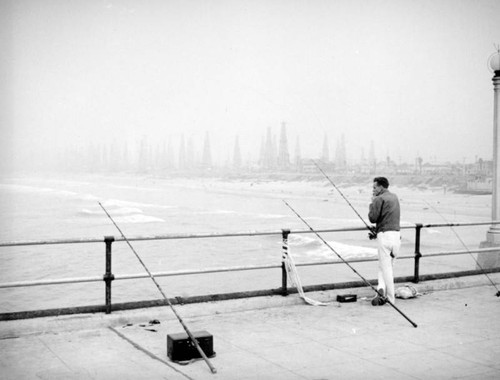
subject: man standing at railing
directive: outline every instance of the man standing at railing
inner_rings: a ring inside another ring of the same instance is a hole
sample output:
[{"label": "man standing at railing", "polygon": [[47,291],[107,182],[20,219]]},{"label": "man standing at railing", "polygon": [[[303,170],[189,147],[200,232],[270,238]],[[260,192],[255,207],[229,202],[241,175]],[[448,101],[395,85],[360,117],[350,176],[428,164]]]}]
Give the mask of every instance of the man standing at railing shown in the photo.
[{"label": "man standing at railing", "polygon": [[370,239],[377,239],[379,269],[378,270],[378,288],[379,295],[372,300],[372,305],[377,306],[385,304],[387,298],[390,302],[394,303],[395,299],[393,269],[393,263],[399,252],[401,244],[400,227],[400,204],[397,196],[388,190],[389,182],[386,177],[375,177],[373,183],[373,194],[368,216],[371,223],[375,223],[375,226],[370,234]]}]

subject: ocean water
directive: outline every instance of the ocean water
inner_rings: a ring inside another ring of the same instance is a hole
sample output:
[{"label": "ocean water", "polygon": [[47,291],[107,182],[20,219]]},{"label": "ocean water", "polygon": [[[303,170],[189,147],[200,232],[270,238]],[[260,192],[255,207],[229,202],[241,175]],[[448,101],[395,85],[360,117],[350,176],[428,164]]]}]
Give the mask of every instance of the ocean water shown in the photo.
[{"label": "ocean water", "polygon": [[[108,235],[121,236],[99,205],[100,201],[127,238],[176,234],[214,234],[256,231],[277,233],[269,236],[142,241],[131,242],[151,272],[190,270],[273,264],[279,265],[281,256],[281,229],[302,230],[308,229],[282,201],[286,200],[315,229],[360,227],[364,225],[341,196],[326,182],[246,181],[215,179],[170,179],[141,176],[72,175],[43,177],[27,176],[3,178],[0,183],[1,242],[91,238],[100,239]],[[2,283],[48,279],[92,277],[104,275],[104,243],[10,247],[0,247],[0,271]],[[394,186],[392,190],[400,197],[402,209],[402,224],[485,221],[490,219],[491,196],[476,196],[448,193],[439,188],[424,191]],[[104,283],[85,283],[0,289],[1,312],[99,304],[104,302]],[[183,296],[280,287],[280,271],[276,270],[253,271],[158,278],[168,296]],[[325,233],[324,237],[343,258],[376,257],[375,242],[369,241],[364,232]],[[290,251],[297,263],[338,259],[314,234],[292,234],[289,239]],[[113,282],[113,302],[161,298],[151,279]],[[422,253],[442,250],[465,249],[450,228],[433,228],[422,231]],[[344,265],[322,267],[302,267],[303,285],[358,278]],[[130,248],[122,241],[113,244],[113,274],[119,275],[145,272]],[[360,214],[366,218],[371,191],[371,183],[342,187],[343,192]],[[485,237],[488,226],[454,229],[470,249],[476,248]],[[444,267],[449,270],[475,267],[474,259],[462,256],[446,263],[440,259],[422,269],[430,271]],[[412,256],[414,251],[414,230],[403,231],[403,256]],[[365,275],[370,278],[376,277],[376,263],[359,265]],[[401,276],[413,273],[408,259],[401,267]]]}]

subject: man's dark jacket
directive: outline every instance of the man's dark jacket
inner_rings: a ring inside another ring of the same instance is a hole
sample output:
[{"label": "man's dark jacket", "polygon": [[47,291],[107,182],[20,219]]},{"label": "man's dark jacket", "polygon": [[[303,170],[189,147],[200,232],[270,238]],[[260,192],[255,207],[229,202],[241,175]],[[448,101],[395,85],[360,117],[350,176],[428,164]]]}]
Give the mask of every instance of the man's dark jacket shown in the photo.
[{"label": "man's dark jacket", "polygon": [[368,215],[370,222],[376,224],[376,232],[396,231],[400,231],[400,207],[398,197],[387,189],[383,189],[379,195],[375,197],[369,207],[369,213]]}]

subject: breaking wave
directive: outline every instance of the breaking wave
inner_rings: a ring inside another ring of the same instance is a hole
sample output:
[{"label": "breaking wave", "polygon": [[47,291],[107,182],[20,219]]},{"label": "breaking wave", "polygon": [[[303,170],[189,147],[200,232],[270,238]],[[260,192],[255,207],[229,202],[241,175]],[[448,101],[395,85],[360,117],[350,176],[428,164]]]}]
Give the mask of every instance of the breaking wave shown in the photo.
[{"label": "breaking wave", "polygon": [[[140,209],[136,208],[128,208],[124,207],[126,208],[118,208],[110,210],[107,210],[113,215],[124,215],[137,214],[141,214],[144,212]],[[97,210],[82,209],[80,212],[81,215],[96,216],[103,216],[103,211],[99,209]]]},{"label": "breaking wave", "polygon": [[158,204],[153,203],[133,202],[115,199],[108,199],[108,200],[101,202],[103,206],[108,207],[144,207],[157,208],[168,209],[177,208],[177,206],[174,206]]},{"label": "breaking wave", "polygon": [[[113,199],[100,202],[117,223],[142,223],[165,222],[164,219],[150,215],[146,215],[142,209],[138,207],[131,207],[133,206],[156,207],[161,207],[161,205],[155,205],[144,203],[130,202]],[[80,216],[89,217],[100,217],[105,218],[106,216],[100,208],[91,209],[85,208],[79,211]],[[171,208],[166,206],[164,207]]]},{"label": "breaking wave", "polygon": [[[289,236],[289,246],[294,256],[303,257],[310,259],[338,259],[338,257],[320,240],[316,237],[293,234]],[[345,259],[362,258],[373,258],[377,257],[377,249],[375,248],[352,245],[330,240],[326,242],[341,256]]]},{"label": "breaking wave", "polygon": [[75,192],[73,191],[56,189],[47,187],[42,187],[25,185],[11,184],[0,184],[0,189],[17,193],[48,193],[52,195],[59,196],[76,199],[87,200],[97,200],[98,198],[92,194]]},{"label": "breaking wave", "polygon": [[118,223],[132,223],[136,224],[143,223],[162,222],[162,223],[166,221],[160,218],[148,215],[138,214],[133,214],[135,215],[121,216],[114,218],[114,220]]}]

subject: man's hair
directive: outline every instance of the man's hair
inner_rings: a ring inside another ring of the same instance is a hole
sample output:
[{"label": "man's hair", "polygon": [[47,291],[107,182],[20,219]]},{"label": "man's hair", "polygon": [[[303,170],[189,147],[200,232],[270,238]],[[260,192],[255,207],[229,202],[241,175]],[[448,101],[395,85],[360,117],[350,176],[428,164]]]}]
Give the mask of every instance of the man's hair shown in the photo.
[{"label": "man's hair", "polygon": [[373,181],[374,183],[375,181],[378,185],[383,187],[387,189],[389,186],[389,182],[387,178],[383,177],[375,177]]}]

